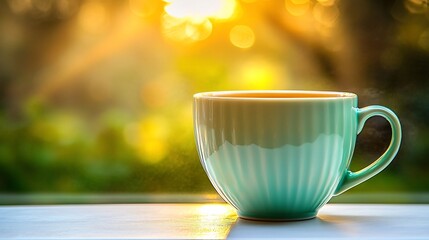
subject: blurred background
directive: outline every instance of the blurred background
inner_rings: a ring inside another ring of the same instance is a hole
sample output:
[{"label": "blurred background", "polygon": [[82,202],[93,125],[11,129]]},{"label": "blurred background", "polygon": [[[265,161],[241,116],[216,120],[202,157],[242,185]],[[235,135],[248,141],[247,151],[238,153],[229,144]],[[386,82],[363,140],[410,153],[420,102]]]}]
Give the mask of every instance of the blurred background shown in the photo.
[{"label": "blurred background", "polygon": [[[397,157],[385,171],[348,192],[355,193],[420,193],[429,191],[429,36],[429,4],[426,0],[245,0],[43,0],[9,0],[0,2],[0,193],[209,193],[215,193],[200,164],[194,142],[192,124],[192,94],[203,91],[242,89],[301,89],[350,91],[358,94],[360,107],[375,104],[387,106],[397,113],[403,125],[403,144]],[[371,163],[388,147],[391,128],[385,120],[376,117],[369,120],[359,137],[351,169],[357,170]]]}]

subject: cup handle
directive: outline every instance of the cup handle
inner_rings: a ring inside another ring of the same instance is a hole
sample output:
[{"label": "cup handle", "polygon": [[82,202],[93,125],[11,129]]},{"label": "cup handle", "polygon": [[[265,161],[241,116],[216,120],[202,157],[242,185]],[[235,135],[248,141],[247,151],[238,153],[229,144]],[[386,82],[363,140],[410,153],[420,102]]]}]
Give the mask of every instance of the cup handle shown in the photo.
[{"label": "cup handle", "polygon": [[374,176],[380,172],[388,166],[398,152],[400,146],[402,135],[401,126],[398,117],[391,110],[387,108],[382,106],[377,106],[375,105],[362,108],[356,108],[358,120],[357,133],[358,135],[362,130],[366,121],[370,118],[374,116],[380,116],[385,118],[389,122],[391,127],[392,135],[389,147],[387,149],[378,159],[368,166],[361,170],[356,172],[353,172],[347,169],[343,176],[342,180],[333,195],[338,195],[355,186],[365,181]]}]

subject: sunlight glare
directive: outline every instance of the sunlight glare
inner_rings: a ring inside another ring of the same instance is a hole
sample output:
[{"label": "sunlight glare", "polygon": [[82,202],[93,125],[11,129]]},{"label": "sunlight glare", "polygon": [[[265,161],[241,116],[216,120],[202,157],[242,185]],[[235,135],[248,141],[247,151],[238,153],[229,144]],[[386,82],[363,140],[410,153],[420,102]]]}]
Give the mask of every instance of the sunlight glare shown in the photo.
[{"label": "sunlight glare", "polygon": [[210,36],[212,32],[212,20],[224,20],[229,19],[234,15],[236,8],[236,0],[165,0],[167,3],[164,8],[165,12],[163,19],[163,29],[164,36],[168,37],[168,38],[184,42],[195,42],[203,40]]},{"label": "sunlight glare", "polygon": [[169,15],[176,18],[188,18],[195,19],[199,20],[208,18],[225,19],[231,18],[233,16],[236,6],[236,0],[170,0],[165,7],[165,12]]},{"label": "sunlight glare", "polygon": [[[229,231],[229,225],[234,223],[238,217],[234,208],[229,205],[222,203],[218,203],[214,204],[206,204],[196,207],[195,211],[196,211],[199,219],[198,224],[195,228],[195,232],[193,234],[193,238],[198,239],[225,239]],[[221,227],[219,228],[206,224],[213,221],[219,223],[216,225]]]},{"label": "sunlight glare", "polygon": [[205,205],[202,205],[198,210],[199,214],[204,215],[212,216],[219,215],[223,215],[234,214],[234,210],[229,206],[224,204],[209,204]]}]

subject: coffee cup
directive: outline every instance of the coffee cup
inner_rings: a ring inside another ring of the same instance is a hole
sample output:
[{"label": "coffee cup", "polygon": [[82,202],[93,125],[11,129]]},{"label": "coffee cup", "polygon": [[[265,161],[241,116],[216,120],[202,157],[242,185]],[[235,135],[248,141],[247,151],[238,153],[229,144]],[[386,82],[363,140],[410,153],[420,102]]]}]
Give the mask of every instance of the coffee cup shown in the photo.
[{"label": "coffee cup", "polygon": [[[211,183],[222,198],[236,209],[239,216],[246,219],[276,221],[300,220],[314,218],[320,208],[332,198],[374,176],[388,166],[399,150],[401,139],[401,127],[397,116],[388,108],[374,105],[358,109],[358,99],[356,94],[344,92],[267,90],[268,91],[225,91],[198,93],[194,95],[194,128],[197,148],[202,165]],[[355,146],[357,136],[361,131],[367,119],[374,116],[381,116],[390,123],[392,134],[390,145],[384,153],[370,165],[354,173],[349,168]]]}]

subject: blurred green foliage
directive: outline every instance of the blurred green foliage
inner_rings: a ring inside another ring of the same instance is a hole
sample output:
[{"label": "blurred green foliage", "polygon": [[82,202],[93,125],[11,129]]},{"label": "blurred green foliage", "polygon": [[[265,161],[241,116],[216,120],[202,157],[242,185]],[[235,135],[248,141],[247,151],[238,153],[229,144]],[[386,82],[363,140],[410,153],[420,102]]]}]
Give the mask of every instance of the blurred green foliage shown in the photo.
[{"label": "blurred green foliage", "polygon": [[60,115],[56,112],[54,117],[47,113],[33,116],[26,116],[25,121],[19,122],[13,122],[3,117],[0,132],[0,189],[4,192],[144,192],[198,192],[205,191],[210,188],[209,181],[202,177],[204,174],[192,145],[186,147],[178,145],[175,149],[170,151],[171,157],[160,163],[155,164],[144,162],[124,140],[123,135],[124,122],[114,113],[108,113],[101,121],[97,131],[92,132],[81,127],[83,125],[75,122],[75,115]]}]

